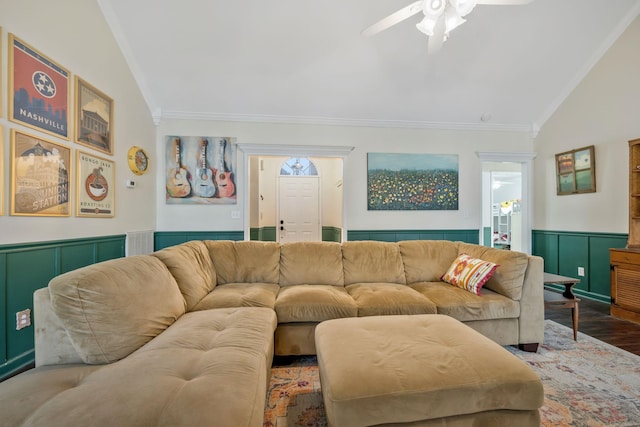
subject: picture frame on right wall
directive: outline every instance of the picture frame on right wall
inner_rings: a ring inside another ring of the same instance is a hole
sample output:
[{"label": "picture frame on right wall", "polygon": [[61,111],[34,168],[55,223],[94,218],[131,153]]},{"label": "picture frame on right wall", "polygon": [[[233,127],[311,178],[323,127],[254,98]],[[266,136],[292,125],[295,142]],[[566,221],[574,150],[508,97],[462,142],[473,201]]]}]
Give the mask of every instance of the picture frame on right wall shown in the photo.
[{"label": "picture frame on right wall", "polygon": [[565,195],[596,192],[595,148],[593,145],[556,154],[555,156],[557,183],[557,195]]}]

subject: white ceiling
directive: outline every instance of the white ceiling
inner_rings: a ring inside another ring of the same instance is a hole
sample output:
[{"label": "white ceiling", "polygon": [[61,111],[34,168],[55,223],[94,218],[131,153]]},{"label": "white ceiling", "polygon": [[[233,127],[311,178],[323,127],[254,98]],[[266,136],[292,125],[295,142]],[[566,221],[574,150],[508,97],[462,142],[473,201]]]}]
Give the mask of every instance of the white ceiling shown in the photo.
[{"label": "white ceiling", "polygon": [[[640,0],[539,0],[520,6],[478,6],[467,17],[468,22],[453,31],[440,52],[427,56],[427,38],[415,28],[419,14],[369,39],[359,34],[364,28],[413,1],[405,0],[97,0],[137,80],[155,118],[192,118],[302,123],[318,123],[536,131],[640,12]],[[481,115],[490,113],[491,119],[482,123]]]}]

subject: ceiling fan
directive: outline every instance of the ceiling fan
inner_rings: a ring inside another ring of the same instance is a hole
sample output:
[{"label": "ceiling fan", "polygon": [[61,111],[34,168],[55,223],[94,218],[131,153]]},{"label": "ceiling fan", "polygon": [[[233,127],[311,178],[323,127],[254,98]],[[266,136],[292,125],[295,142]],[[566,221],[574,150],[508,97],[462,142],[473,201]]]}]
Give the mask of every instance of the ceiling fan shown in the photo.
[{"label": "ceiling fan", "polygon": [[418,0],[386,17],[362,31],[363,36],[372,36],[389,28],[417,14],[422,11],[425,17],[416,25],[417,29],[429,37],[428,48],[428,53],[435,53],[440,49],[451,31],[466,21],[464,17],[472,11],[476,5],[521,5],[529,3],[534,0]]}]

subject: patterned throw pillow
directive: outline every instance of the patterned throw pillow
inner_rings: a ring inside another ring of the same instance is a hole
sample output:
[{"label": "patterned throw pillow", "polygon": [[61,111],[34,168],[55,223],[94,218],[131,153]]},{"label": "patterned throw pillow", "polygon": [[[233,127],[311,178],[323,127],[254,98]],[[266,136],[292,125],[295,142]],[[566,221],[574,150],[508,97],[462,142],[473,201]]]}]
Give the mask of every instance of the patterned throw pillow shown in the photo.
[{"label": "patterned throw pillow", "polygon": [[453,262],[446,273],[441,278],[442,281],[457,286],[475,294],[480,296],[480,289],[492,276],[499,265],[497,264],[472,257],[465,254],[460,254]]}]

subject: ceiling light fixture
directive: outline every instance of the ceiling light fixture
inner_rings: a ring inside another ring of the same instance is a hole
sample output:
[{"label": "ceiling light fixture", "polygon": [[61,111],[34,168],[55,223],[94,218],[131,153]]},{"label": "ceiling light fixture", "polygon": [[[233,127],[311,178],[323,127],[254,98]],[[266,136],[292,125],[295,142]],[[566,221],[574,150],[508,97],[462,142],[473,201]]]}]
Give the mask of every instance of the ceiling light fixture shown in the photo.
[{"label": "ceiling light fixture", "polygon": [[428,36],[428,53],[435,53],[440,49],[452,30],[466,22],[464,18],[478,5],[525,5],[534,0],[417,0],[384,18],[362,31],[363,36],[372,36],[393,26],[421,12],[424,14],[424,18],[416,25],[417,29]]},{"label": "ceiling light fixture", "polygon": [[423,0],[422,6],[422,10],[425,16],[421,22],[416,25],[417,29],[428,36],[433,36],[435,28],[440,19],[444,19],[444,27],[445,41],[448,37],[450,32],[465,22],[464,17],[473,10],[476,5],[476,0]]}]

